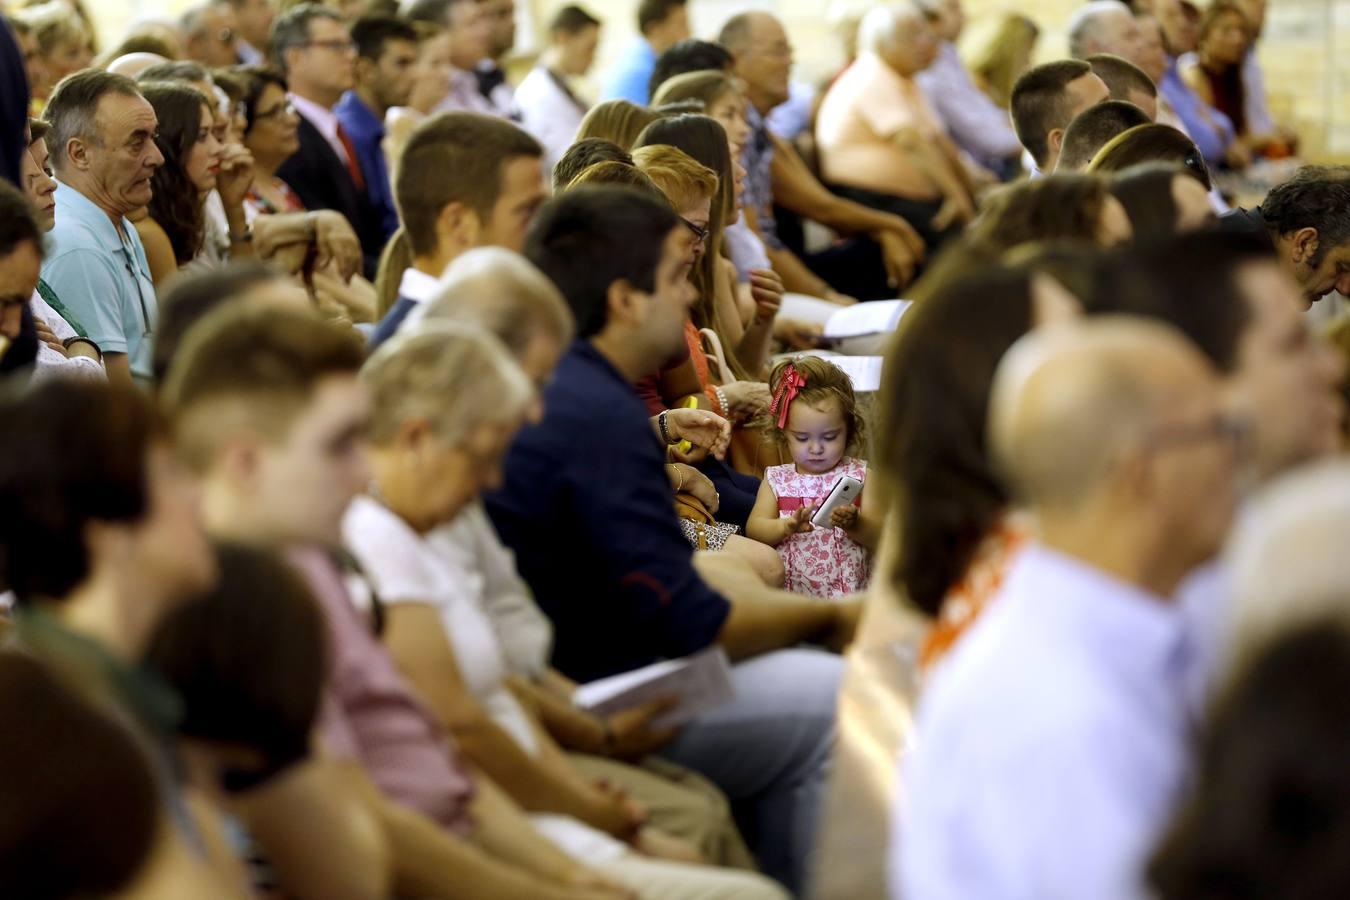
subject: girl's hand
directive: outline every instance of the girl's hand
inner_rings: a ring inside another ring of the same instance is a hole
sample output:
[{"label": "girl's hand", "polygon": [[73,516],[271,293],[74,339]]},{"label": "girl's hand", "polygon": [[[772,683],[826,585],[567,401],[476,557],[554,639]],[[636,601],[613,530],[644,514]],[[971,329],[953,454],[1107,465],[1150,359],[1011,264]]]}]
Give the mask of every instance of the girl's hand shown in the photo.
[{"label": "girl's hand", "polygon": [[806,533],[815,529],[810,520],[815,510],[815,506],[806,506],[798,509],[790,516],[779,519],[783,529],[784,539],[800,533]]},{"label": "girl's hand", "polygon": [[686,441],[698,447],[706,449],[719,459],[724,458],[731,440],[731,425],[727,420],[710,411],[699,409],[680,408],[666,411],[666,429],[674,443]]},{"label": "girl's hand", "polygon": [[831,515],[831,525],[849,532],[857,527],[859,519],[859,507],[852,505],[836,508]]},{"label": "girl's hand", "polygon": [[227,210],[242,204],[252,186],[255,177],[254,162],[251,152],[241,144],[229,143],[224,146],[217,176],[217,188],[224,206]]},{"label": "girl's hand", "polygon": [[755,321],[765,322],[773,320],[780,308],[785,291],[781,277],[771,269],[755,269],[750,272],[751,295],[755,304]]}]

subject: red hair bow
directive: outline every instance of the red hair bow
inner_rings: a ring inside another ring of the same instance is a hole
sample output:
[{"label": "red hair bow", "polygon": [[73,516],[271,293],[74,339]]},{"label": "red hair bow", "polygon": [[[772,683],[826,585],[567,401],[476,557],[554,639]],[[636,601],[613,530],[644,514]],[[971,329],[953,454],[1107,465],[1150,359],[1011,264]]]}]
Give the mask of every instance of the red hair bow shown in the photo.
[{"label": "red hair bow", "polygon": [[777,424],[780,429],[785,428],[791,403],[795,399],[807,382],[806,376],[799,372],[793,364],[789,363],[785,368],[781,380],[770,405],[770,412],[778,414]]}]

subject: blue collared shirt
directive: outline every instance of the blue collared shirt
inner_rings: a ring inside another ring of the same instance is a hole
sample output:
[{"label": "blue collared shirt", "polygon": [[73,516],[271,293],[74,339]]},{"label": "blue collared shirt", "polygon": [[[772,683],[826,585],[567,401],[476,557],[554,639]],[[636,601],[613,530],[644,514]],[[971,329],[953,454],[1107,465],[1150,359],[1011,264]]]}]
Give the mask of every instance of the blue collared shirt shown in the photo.
[{"label": "blue collared shirt", "polygon": [[744,196],[744,206],[755,211],[760,234],[766,247],[771,250],[782,250],[784,245],[777,235],[773,209],[772,166],[775,149],[771,133],[764,118],[752,104],[747,103],[746,112],[750,133],[743,152],[743,162],[746,173]]},{"label": "blue collared shirt", "polygon": [[647,106],[649,99],[648,92],[649,82],[654,71],[657,55],[647,40],[640,38],[631,45],[612,71],[605,84],[602,94],[602,100],[623,99],[641,106]]},{"label": "blue collared shirt", "polygon": [[1205,160],[1212,165],[1223,164],[1227,150],[1235,138],[1235,131],[1231,121],[1225,114],[1207,105],[1185,82],[1180,75],[1177,60],[1172,59],[1159,88],[1197,146]]},{"label": "blue collared shirt", "polygon": [[503,487],[486,498],[487,510],[504,544],[515,552],[519,571],[555,627],[554,665],[572,679],[583,682],[635,669],[659,660],[684,656],[708,648],[716,639],[730,610],[727,601],[703,582],[692,566],[692,550],[677,521],[664,468],[664,452],[652,430],[645,406],[623,375],[587,341],[576,341],[561,360],[544,395],[544,420],[521,431],[505,458]]},{"label": "blue collared shirt", "polygon": [[955,898],[1013,900],[1119,900],[1142,897],[1142,867],[1170,813],[1183,779],[1190,719],[1184,691],[1189,659],[1186,618],[1179,606],[1060,553],[1033,544],[1021,553],[996,599],[946,661],[938,666],[917,711],[917,741],[902,765],[901,824],[891,846],[892,896],[933,900]]},{"label": "blue collared shirt", "polygon": [[48,251],[41,269],[42,278],[76,317],[103,352],[127,354],[132,376],[147,383],[151,378],[151,337],[157,324],[157,300],[144,247],[131,221],[121,218],[121,236],[110,217],[89,198],[60,181],[56,190],[56,224],[48,237]]},{"label": "blue collared shirt", "polygon": [[382,142],[385,136],[383,122],[362,101],[354,91],[347,91],[333,110],[355,149],[366,186],[366,193],[381,215],[381,223],[386,240],[398,228],[398,217]]},{"label": "blue collared shirt", "polygon": [[1022,150],[1007,112],[1001,109],[982,91],[976,86],[952,42],[944,42],[932,64],[913,78],[953,139],[960,147],[984,166],[997,166],[1018,155]]}]

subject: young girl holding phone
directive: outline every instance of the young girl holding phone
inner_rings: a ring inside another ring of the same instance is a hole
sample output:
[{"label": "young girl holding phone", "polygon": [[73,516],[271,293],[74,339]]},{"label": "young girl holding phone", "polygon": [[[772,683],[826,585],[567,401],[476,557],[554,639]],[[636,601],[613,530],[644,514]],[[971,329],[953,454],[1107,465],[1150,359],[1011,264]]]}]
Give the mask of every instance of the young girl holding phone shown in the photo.
[{"label": "young girl holding phone", "polygon": [[[785,566],[787,590],[827,598],[852,594],[866,589],[870,574],[870,550],[875,547],[879,527],[865,500],[866,461],[846,455],[862,445],[862,423],[850,377],[825,359],[805,357],[779,363],[770,376],[772,427],[768,430],[786,450],[794,462],[768,468],[746,528],[749,537],[777,548]],[[833,495],[847,501],[833,509],[826,522],[816,512]]]}]

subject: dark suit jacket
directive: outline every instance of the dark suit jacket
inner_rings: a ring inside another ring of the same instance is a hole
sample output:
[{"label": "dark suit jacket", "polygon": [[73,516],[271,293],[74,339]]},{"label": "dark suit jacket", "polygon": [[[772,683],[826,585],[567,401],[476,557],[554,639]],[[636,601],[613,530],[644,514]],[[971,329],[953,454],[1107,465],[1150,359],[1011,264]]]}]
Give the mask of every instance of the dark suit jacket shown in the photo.
[{"label": "dark suit jacket", "polygon": [[278,170],[277,174],[296,194],[308,210],[329,209],[342,213],[349,221],[356,233],[363,249],[365,276],[373,280],[384,242],[380,213],[370,201],[366,193],[355,185],[345,165],[320,132],[301,115],[298,132],[300,147]]}]

